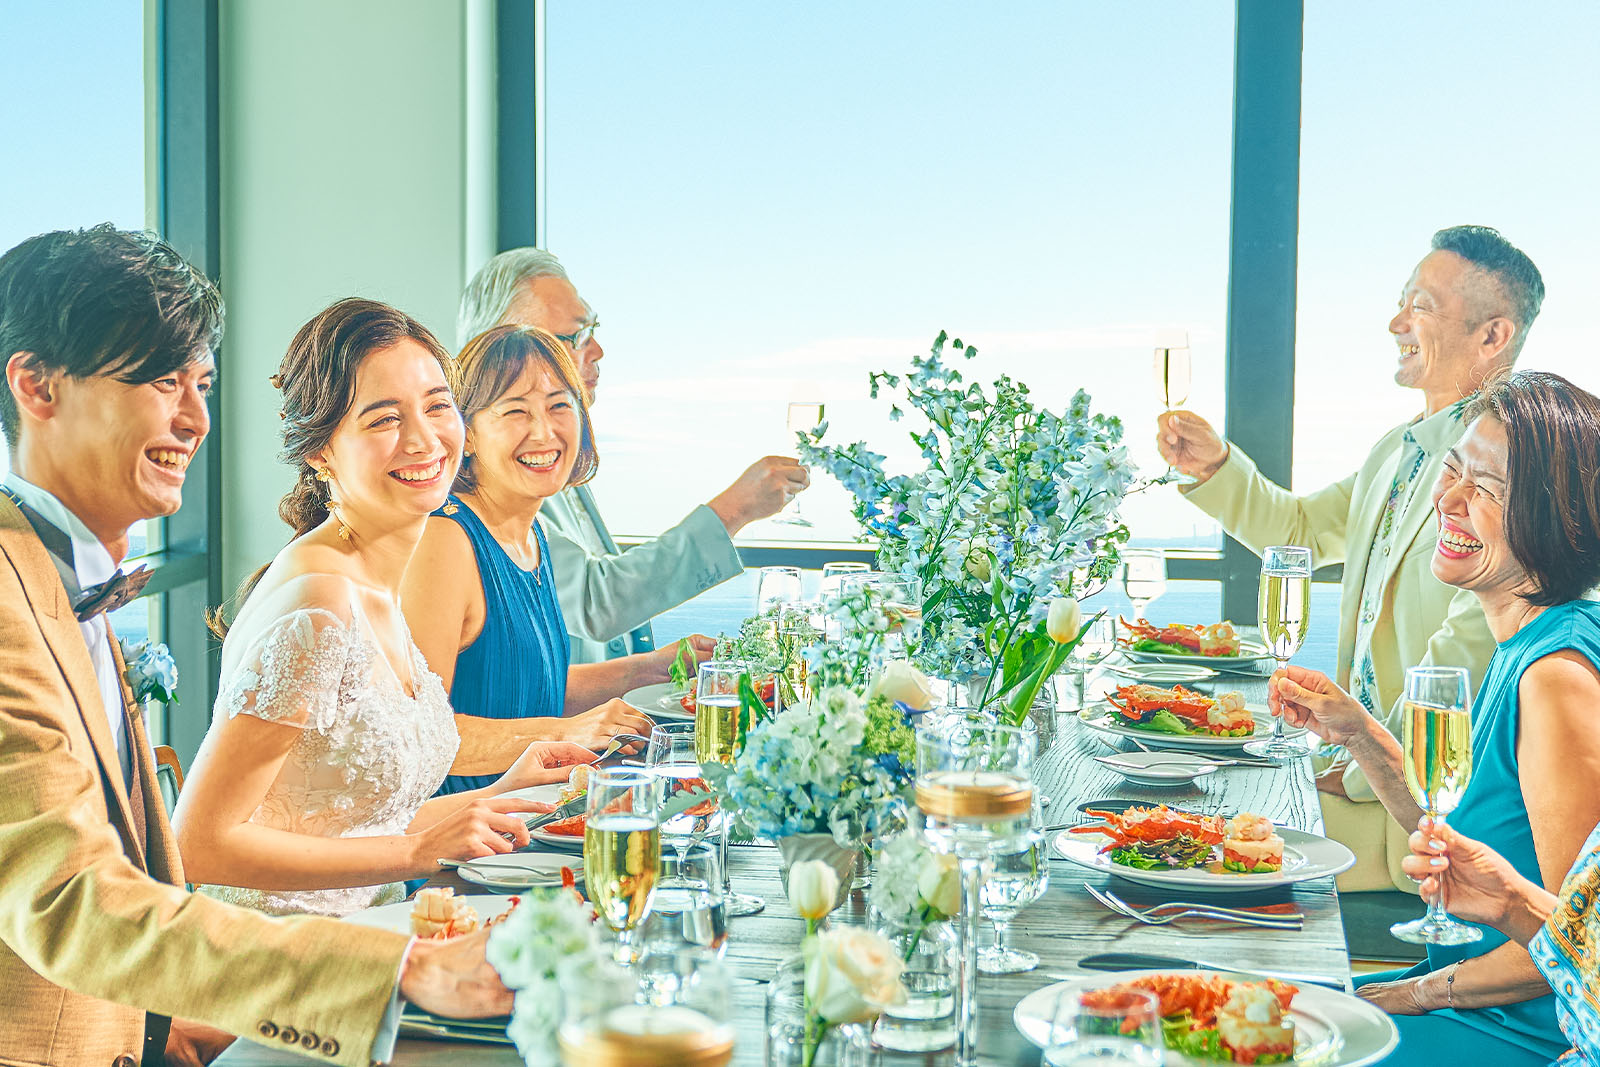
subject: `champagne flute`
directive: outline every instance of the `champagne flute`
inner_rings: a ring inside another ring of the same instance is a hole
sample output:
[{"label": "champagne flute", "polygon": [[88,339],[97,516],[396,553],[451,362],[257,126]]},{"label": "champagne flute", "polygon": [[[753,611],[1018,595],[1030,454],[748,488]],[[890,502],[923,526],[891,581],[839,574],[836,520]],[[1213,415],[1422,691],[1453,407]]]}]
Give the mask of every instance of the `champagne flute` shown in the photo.
[{"label": "champagne flute", "polygon": [[1165,555],[1161,549],[1124,548],[1120,554],[1122,565],[1121,569],[1124,592],[1132,603],[1134,622],[1143,619],[1147,606],[1166,592],[1167,575]]},{"label": "champagne flute", "polygon": [[[697,753],[696,724],[692,722],[664,722],[653,725],[646,749],[645,760],[646,768],[663,780],[663,800],[669,800],[678,793],[687,790],[704,790],[708,787],[701,775]],[[690,847],[704,838],[715,810],[715,802],[708,799],[700,805],[667,818],[661,825],[661,836],[668,845],[676,849],[680,862]]]},{"label": "champagne flute", "polygon": [[[711,763],[732,764],[740,746],[740,678],[750,675],[751,667],[744,662],[723,660],[701,663],[698,675],[695,729],[697,761],[702,768]],[[763,898],[736,892],[732,889],[728,858],[729,837],[732,831],[732,814],[724,811],[717,816],[720,827],[718,857],[722,872],[725,910],[730,916],[743,916],[757,913],[765,908]]]},{"label": "champagne flute", "polygon": [[[824,421],[824,404],[819,401],[788,403],[786,425],[791,436],[812,430]],[[772,520],[778,524],[809,527],[814,524],[803,516],[797,496],[790,500],[783,510]]]},{"label": "champagne flute", "polygon": [[[1158,392],[1167,413],[1184,404],[1188,399],[1192,376],[1191,359],[1187,332],[1179,332],[1159,340],[1154,352],[1153,368]],[[1169,465],[1165,473],[1156,481],[1160,484],[1193,484],[1195,479]]]},{"label": "champagne flute", "polygon": [[[1470,781],[1473,761],[1468,670],[1464,668],[1423,666],[1406,669],[1401,728],[1402,763],[1408,789],[1436,825],[1444,825],[1448,814],[1456,808]],[[1479,941],[1483,935],[1479,927],[1458,922],[1447,914],[1441,892],[1430,905],[1422,918],[1390,927],[1393,937],[1411,943],[1457,945]]]},{"label": "champagne flute", "polygon": [[660,778],[639,768],[594,769],[589,775],[583,852],[586,884],[598,915],[617,936],[616,961],[625,966],[637,959],[632,936],[649,915],[660,864],[660,830],[658,818]]},{"label": "champagne flute", "polygon": [[1079,993],[1063,992],[1057,1001],[1043,1062],[1051,1067],[1158,1067],[1165,1057],[1158,997],[1149,991],[1104,989]]},{"label": "champagne flute", "polygon": [[778,668],[784,688],[782,703],[788,705],[799,700],[807,691],[808,666],[804,654],[821,636],[809,605],[789,604],[779,608],[778,623],[778,645],[781,662]]},{"label": "champagne flute", "polygon": [[1077,666],[1076,675],[1078,698],[1078,711],[1087,706],[1086,684],[1089,671],[1100,664],[1114,651],[1116,642],[1116,621],[1108,614],[1103,613],[1092,619],[1074,651],[1074,658]]},{"label": "champagne flute", "polygon": [[[1309,548],[1294,546],[1272,546],[1263,553],[1258,600],[1258,620],[1261,635],[1281,671],[1303,643],[1309,622],[1310,591],[1312,570],[1311,555]],[[1274,716],[1269,739],[1248,742],[1243,749],[1250,754],[1279,761],[1289,761],[1309,754],[1306,747],[1285,737],[1282,716]]]}]

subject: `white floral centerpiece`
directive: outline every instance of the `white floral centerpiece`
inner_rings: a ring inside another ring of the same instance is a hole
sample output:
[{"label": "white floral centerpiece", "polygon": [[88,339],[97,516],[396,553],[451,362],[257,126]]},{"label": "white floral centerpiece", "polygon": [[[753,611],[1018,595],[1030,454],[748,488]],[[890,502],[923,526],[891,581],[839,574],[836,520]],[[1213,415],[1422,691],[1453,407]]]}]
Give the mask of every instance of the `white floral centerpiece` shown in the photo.
[{"label": "white floral centerpiece", "polygon": [[955,855],[933,851],[915,831],[908,829],[882,840],[875,852],[877,874],[872,885],[871,902],[873,910],[890,926],[913,933],[903,953],[908,958],[914,952],[921,934],[929,924],[951,920],[960,912],[961,886],[959,864]]},{"label": "white floral centerpiece", "polygon": [[[1063,663],[1082,632],[1060,641],[1045,628],[1051,600],[1074,596],[1077,584],[1108,579],[1129,534],[1116,515],[1137,474],[1121,444],[1121,420],[1091,412],[1089,396],[1080,389],[1062,414],[1035,405],[1027,386],[1004,375],[992,384],[992,394],[944,362],[947,335],[941,331],[927,356],[914,356],[907,376],[878,371],[868,375],[873,398],[884,388],[899,390],[925,427],[910,434],[927,463],[919,472],[890,474],[884,470],[885,457],[864,444],[822,445],[827,423],[799,436],[801,461],[833,474],[856,497],[852,508],[867,537],[876,542],[879,569],[918,576],[924,584],[923,635],[915,657],[935,675],[955,680],[977,679],[979,706],[1003,703],[1014,723],[1024,719],[1040,687]],[[977,350],[955,339],[950,345],[962,358],[971,359]],[[889,416],[898,421],[906,412],[896,401]]]},{"label": "white floral centerpiece", "polygon": [[491,933],[485,956],[514,995],[514,1008],[507,1032],[529,1067],[556,1063],[559,1059],[557,1033],[564,1011],[563,991],[555,976],[558,965],[570,957],[601,952],[590,906],[572,890],[532,890],[522,894],[517,906]]}]

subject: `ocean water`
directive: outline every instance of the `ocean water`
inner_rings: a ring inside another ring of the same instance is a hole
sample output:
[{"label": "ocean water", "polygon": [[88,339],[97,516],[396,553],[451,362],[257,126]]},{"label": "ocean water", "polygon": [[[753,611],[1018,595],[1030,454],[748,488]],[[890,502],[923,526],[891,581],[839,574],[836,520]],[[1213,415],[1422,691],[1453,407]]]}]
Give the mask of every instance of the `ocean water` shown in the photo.
[{"label": "ocean water", "polygon": [[[659,646],[691,633],[713,635],[735,632],[744,619],[754,613],[759,569],[752,568],[655,619],[654,630]],[[1311,621],[1304,647],[1292,662],[1333,675],[1341,588],[1335,583],[1315,583],[1312,590]],[[1150,604],[1145,613],[1154,623],[1208,623],[1218,621],[1220,608],[1220,583],[1203,581],[1172,581],[1164,595]],[[1084,602],[1085,610],[1131,615],[1131,604],[1118,588],[1109,588]],[[807,596],[814,596],[820,583],[820,571],[803,571]]]}]

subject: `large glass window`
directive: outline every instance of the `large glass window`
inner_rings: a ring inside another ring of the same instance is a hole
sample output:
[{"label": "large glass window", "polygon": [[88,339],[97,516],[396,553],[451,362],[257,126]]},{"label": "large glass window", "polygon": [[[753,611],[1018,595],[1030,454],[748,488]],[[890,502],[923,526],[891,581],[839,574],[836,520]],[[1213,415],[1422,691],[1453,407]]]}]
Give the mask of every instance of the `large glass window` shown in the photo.
[{"label": "large glass window", "polygon": [[[1150,363],[1158,335],[1187,330],[1195,362],[1190,404],[1222,424],[1233,46],[1232,7],[1166,2],[1139,8],[1030,2],[980,10],[954,3],[751,5],[726,1],[693,5],[548,5],[544,107],[548,220],[541,236],[599,314],[605,351],[595,417],[603,463],[594,491],[618,534],[655,534],[725,486],[755,457],[789,450],[784,414],[789,401],[824,401],[833,440],[863,439],[909,465],[916,451],[865,388],[869,369],[898,368],[942,328],[980,347],[976,376],[1010,373],[1058,406],[1080,385],[1127,422],[1134,457],[1154,467],[1153,421],[1160,408]],[[1125,514],[1141,541],[1172,546],[1219,546],[1217,528],[1168,488],[1129,501]],[[824,476],[803,501],[812,530],[761,523],[745,537],[847,539],[854,534],[843,490]]]}]

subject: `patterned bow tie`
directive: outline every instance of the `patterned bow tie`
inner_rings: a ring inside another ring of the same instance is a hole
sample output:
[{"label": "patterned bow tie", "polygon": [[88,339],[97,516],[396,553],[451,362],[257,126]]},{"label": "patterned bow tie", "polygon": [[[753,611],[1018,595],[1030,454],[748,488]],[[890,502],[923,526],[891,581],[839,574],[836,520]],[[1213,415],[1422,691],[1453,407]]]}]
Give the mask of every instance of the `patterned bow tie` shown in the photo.
[{"label": "patterned bow tie", "polygon": [[103,612],[112,612],[139,596],[153,574],[148,566],[142,566],[131,572],[119,571],[106,581],[83,589],[73,600],[73,611],[80,622],[86,621]]}]

